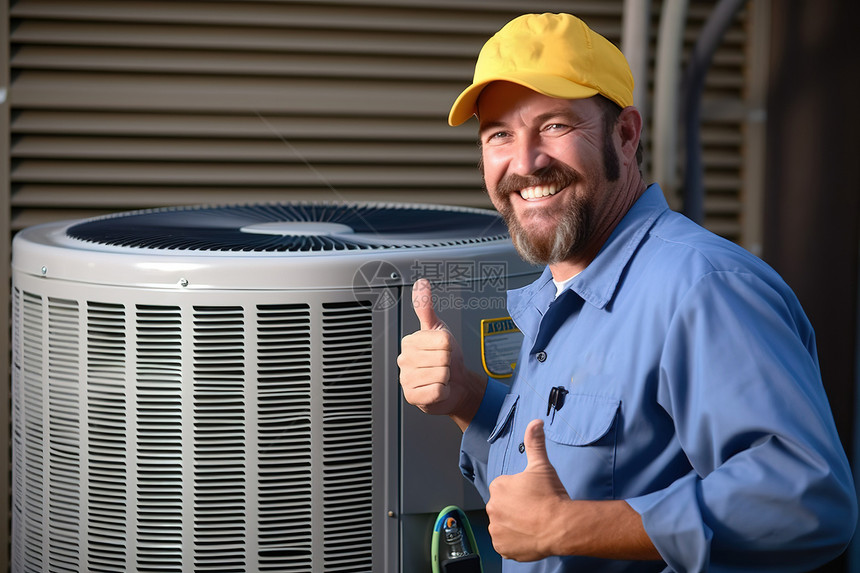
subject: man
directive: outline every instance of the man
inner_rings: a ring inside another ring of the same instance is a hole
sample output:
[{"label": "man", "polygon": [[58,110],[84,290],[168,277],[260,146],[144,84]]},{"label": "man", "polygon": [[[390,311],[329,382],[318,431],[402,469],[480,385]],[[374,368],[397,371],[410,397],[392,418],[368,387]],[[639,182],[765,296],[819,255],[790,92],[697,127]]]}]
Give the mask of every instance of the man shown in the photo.
[{"label": "man", "polygon": [[488,40],[477,60],[474,82],[454,102],[448,122],[457,126],[474,114],[478,117],[484,179],[490,198],[508,224],[514,244],[525,259],[548,266],[532,285],[508,293],[508,310],[525,336],[511,387],[465,369],[460,347],[434,313],[427,281],[417,281],[413,297],[422,330],[404,337],[399,361],[404,398],[429,413],[449,415],[464,432],[459,466],[486,499],[492,542],[504,559],[504,571],[807,571],[838,556],[852,536],[858,514],[853,482],[820,379],[813,330],[793,294],[775,272],[755,257],[669,210],[659,186],[644,184],[637,160],[642,120],[632,101],[633,80],[625,58],[613,45],[572,15],[521,15]]}]

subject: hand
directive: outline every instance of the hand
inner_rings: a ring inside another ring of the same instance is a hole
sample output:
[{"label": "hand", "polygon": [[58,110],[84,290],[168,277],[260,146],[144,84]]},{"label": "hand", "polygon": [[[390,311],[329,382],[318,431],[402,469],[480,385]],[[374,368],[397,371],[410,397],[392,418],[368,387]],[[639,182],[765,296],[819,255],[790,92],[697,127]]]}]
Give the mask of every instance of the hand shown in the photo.
[{"label": "hand", "polygon": [[548,459],[545,443],[545,435],[542,420],[532,420],[526,428],[524,441],[528,467],[520,474],[499,476],[489,485],[490,498],[486,508],[489,519],[489,531],[496,551],[505,558],[521,561],[535,561],[553,554],[553,535],[560,533],[560,528],[555,525],[552,517],[557,515],[562,505],[571,501],[555,469]]},{"label": "hand", "polygon": [[486,380],[465,367],[461,346],[437,315],[433,306],[431,286],[428,280],[420,279],[414,284],[412,295],[413,305],[420,324],[420,330],[404,337],[401,343],[401,353],[397,361],[400,368],[400,380],[405,399],[426,413],[450,415],[464,431],[479,407],[486,385]]}]

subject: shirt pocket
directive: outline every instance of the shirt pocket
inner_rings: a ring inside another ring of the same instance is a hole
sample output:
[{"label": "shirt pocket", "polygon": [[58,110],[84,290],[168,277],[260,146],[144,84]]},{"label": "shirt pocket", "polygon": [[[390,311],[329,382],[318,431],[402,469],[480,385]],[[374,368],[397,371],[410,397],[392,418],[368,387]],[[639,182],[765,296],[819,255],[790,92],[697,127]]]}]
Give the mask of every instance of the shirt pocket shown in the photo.
[{"label": "shirt pocket", "polygon": [[487,439],[490,445],[488,459],[488,483],[503,472],[509,449],[509,444],[512,436],[519,394],[509,394],[504,397],[496,425]]},{"label": "shirt pocket", "polygon": [[562,409],[548,415],[545,421],[545,433],[547,437],[557,443],[571,446],[588,446],[600,440],[613,428],[621,400],[600,396],[571,394],[565,397],[565,402]]},{"label": "shirt pocket", "polygon": [[562,409],[546,417],[544,426],[547,442],[547,452],[562,481],[571,497],[582,499],[614,499],[614,473],[616,457],[617,420],[621,402],[617,399],[603,396],[569,394],[566,398]]}]

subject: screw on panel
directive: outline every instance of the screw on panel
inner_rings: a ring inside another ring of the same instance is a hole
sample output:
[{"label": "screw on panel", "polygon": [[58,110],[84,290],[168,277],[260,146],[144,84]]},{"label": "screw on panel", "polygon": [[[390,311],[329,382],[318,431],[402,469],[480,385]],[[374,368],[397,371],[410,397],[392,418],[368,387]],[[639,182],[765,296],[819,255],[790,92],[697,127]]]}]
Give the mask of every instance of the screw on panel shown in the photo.
[{"label": "screw on panel", "polygon": [[189,281],[185,278],[181,278],[179,281],[179,285],[182,287],[187,287],[189,283]]},{"label": "screw on panel", "polygon": [[42,266],[41,269],[41,274],[42,276],[46,276],[48,270],[46,266]]}]

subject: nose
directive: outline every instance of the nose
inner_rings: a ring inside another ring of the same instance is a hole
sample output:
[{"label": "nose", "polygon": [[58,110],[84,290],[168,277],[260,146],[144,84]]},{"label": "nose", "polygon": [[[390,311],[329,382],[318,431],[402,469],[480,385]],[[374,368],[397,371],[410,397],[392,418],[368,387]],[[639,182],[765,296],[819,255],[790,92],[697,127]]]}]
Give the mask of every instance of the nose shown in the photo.
[{"label": "nose", "polygon": [[533,175],[550,165],[551,159],[544,148],[539,137],[520,137],[513,146],[510,168],[513,173],[524,176]]}]

